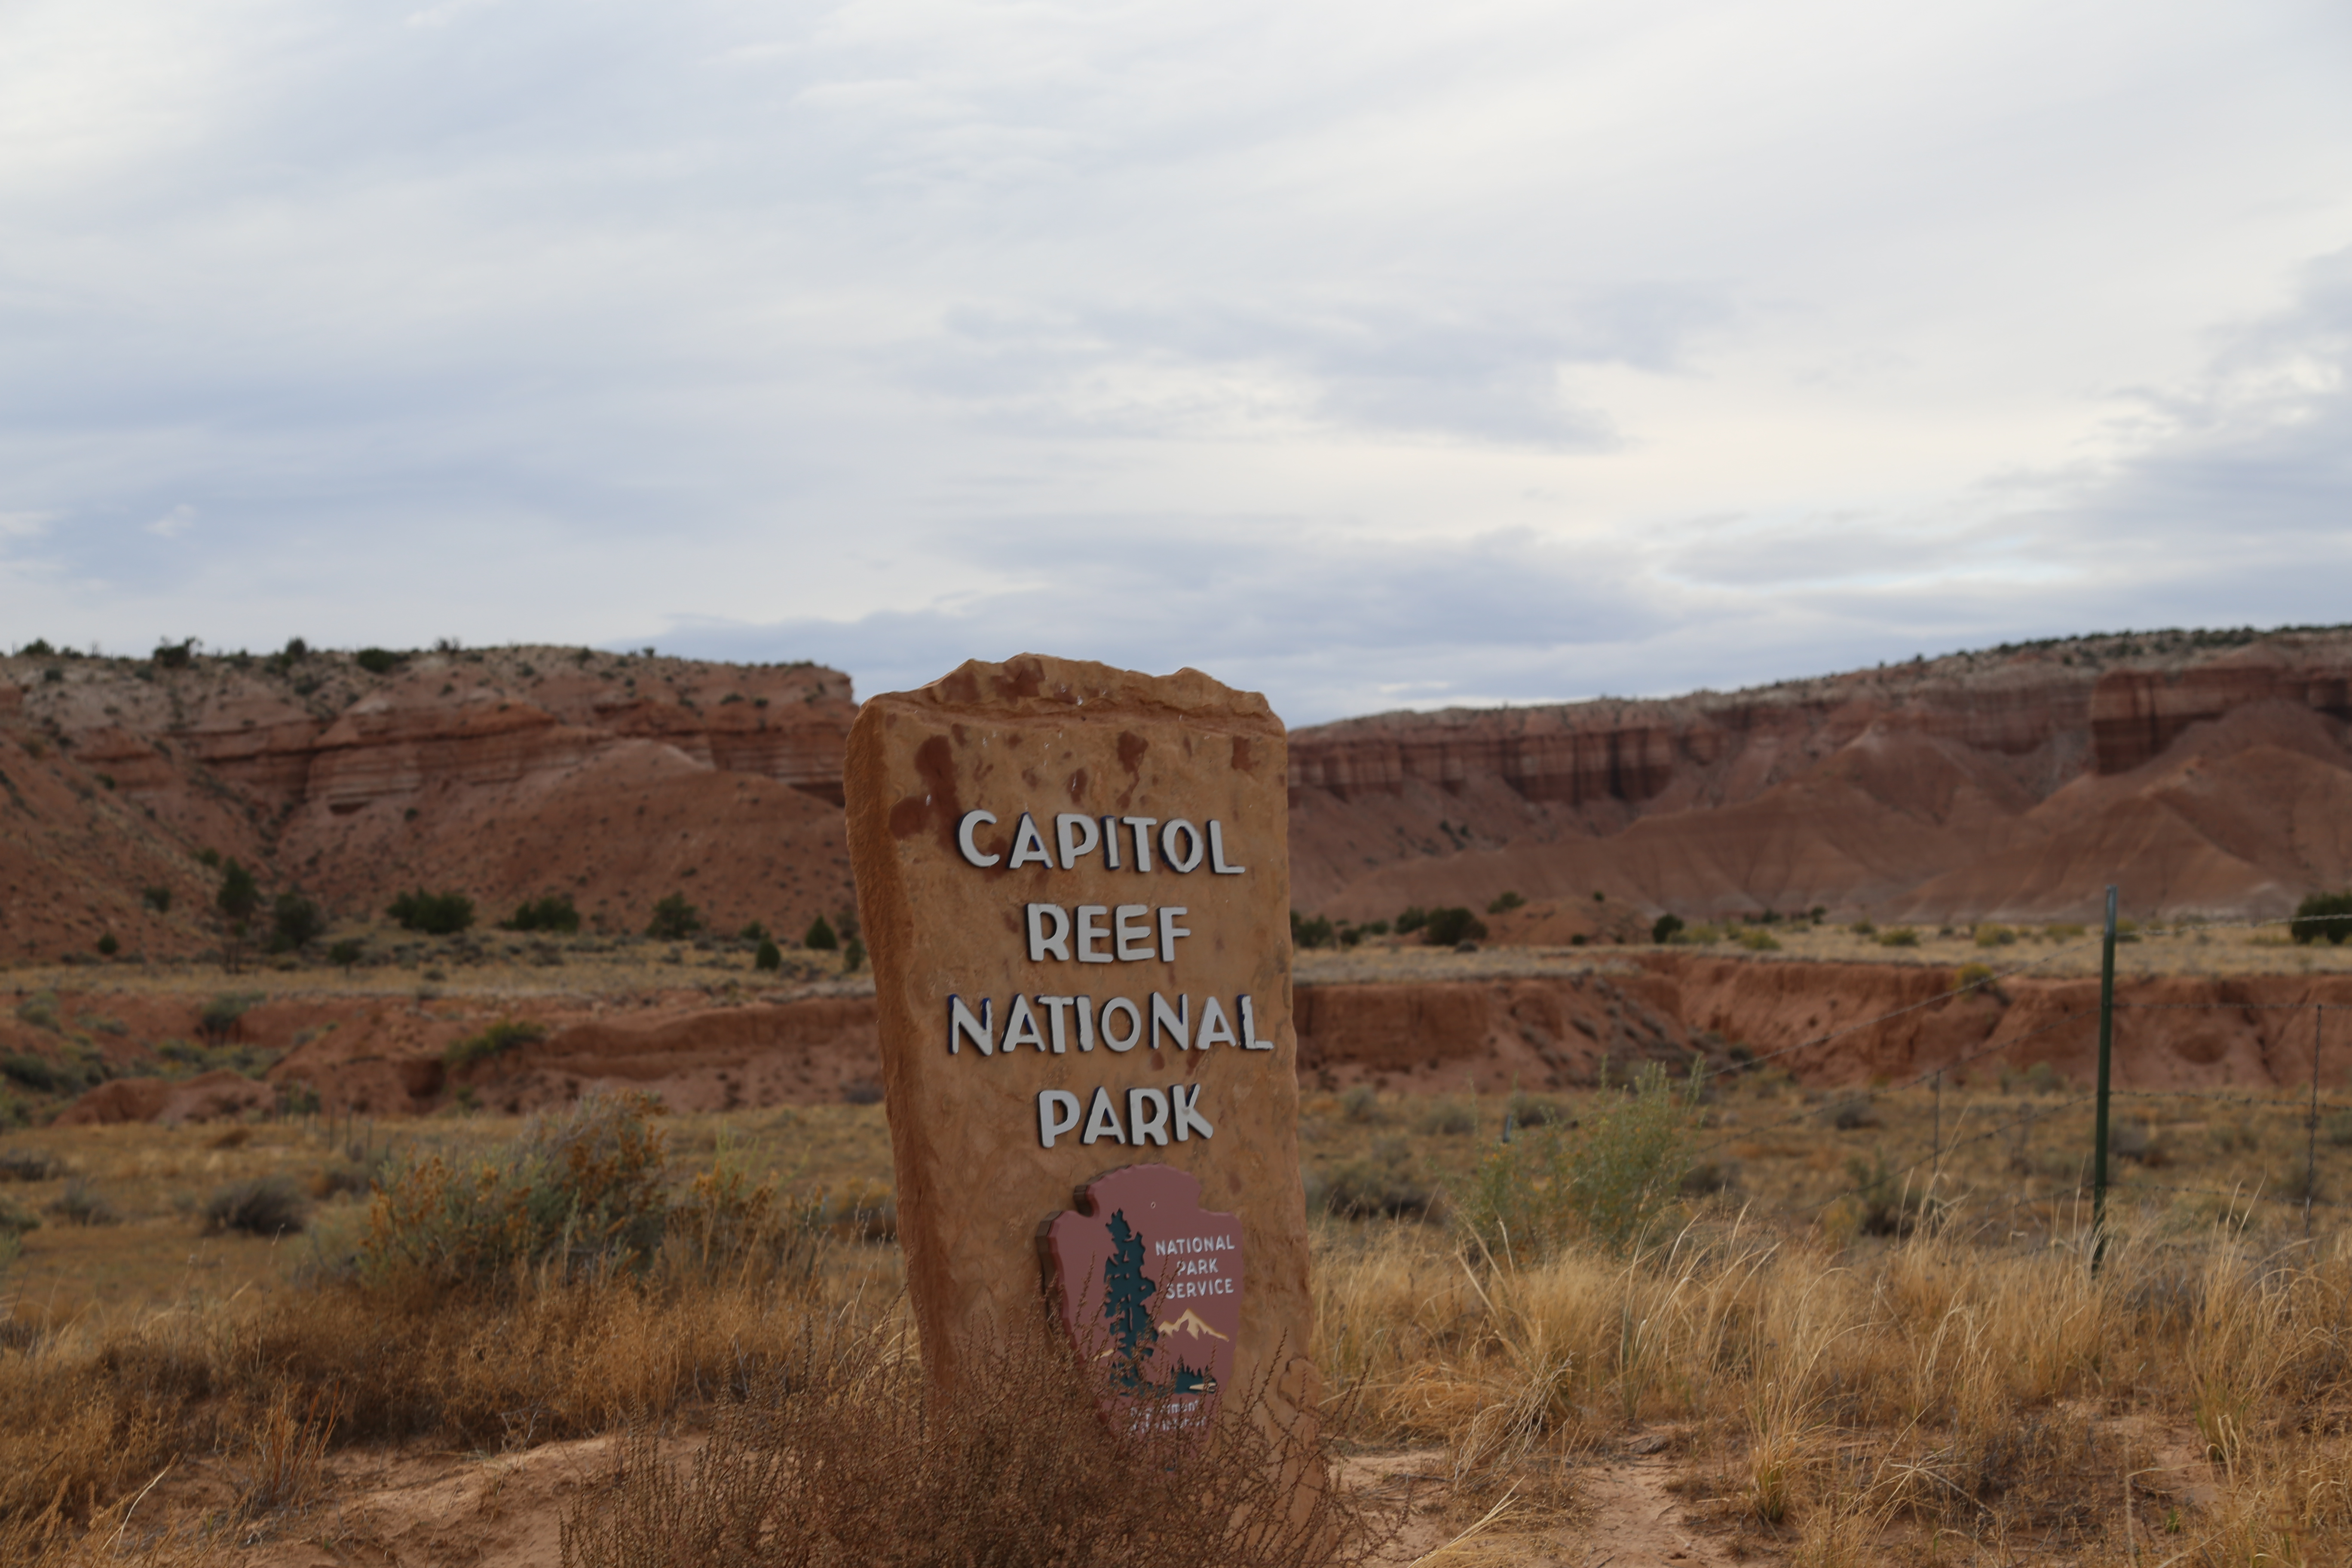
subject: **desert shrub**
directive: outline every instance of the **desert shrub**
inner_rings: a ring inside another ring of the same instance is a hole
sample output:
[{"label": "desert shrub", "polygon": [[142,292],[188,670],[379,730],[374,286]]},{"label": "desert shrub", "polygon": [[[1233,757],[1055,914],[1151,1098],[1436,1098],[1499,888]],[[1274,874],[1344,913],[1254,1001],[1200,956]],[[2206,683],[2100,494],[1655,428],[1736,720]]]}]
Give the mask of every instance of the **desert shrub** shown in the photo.
[{"label": "desert shrub", "polygon": [[845,972],[855,973],[862,968],[867,952],[860,935],[853,933],[845,938],[842,949],[842,959]]},{"label": "desert shrub", "polygon": [[2322,1122],[2322,1131],[2329,1142],[2336,1147],[2352,1146],[2352,1109],[2333,1112]]},{"label": "desert shrub", "polygon": [[96,941],[95,949],[101,956],[111,957],[120,952],[120,942],[110,931],[102,933]]},{"label": "desert shrub", "polygon": [[753,966],[756,971],[766,972],[776,972],[781,970],[782,959],[782,951],[772,938],[761,936],[753,958]]},{"label": "desert shrub", "polygon": [[562,1111],[536,1116],[515,1141],[463,1170],[453,1169],[438,1153],[429,1153],[387,1172],[373,1200],[358,1264],[362,1279],[383,1286],[412,1279],[445,1289],[511,1289],[518,1268],[548,1264],[562,1278],[637,1271],[651,1258],[661,1239],[667,1210],[662,1184],[663,1138],[650,1122],[659,1107],[648,1095],[591,1093]]},{"label": "desert shrub", "polygon": [[1695,1163],[1686,1170],[1678,1184],[1678,1191],[1686,1197],[1702,1198],[1717,1194],[1737,1193],[1740,1183],[1740,1170],[1737,1160],[1708,1158]]},{"label": "desert shrub", "polygon": [[1364,1156],[1308,1175],[1307,1183],[1309,1205],[1342,1217],[1425,1216],[1435,1200],[1434,1189],[1416,1173],[1409,1142],[1400,1137],[1380,1139]]},{"label": "desert shrub", "polygon": [[169,886],[157,884],[142,888],[142,902],[144,907],[159,914],[168,913],[172,906],[173,891]]},{"label": "desert shrub", "polygon": [[2111,1127],[2110,1150],[2116,1157],[2134,1162],[2151,1168],[2159,1167],[2168,1163],[2168,1153],[2158,1139],[2155,1128],[2147,1121],[2137,1120],[2124,1120],[2116,1122]]},{"label": "desert shrub", "polygon": [[242,931],[260,906],[261,895],[257,883],[251,871],[232,857],[223,866],[221,879],[215,891],[215,905],[233,929]]},{"label": "desert shrub", "polygon": [[1978,947],[1987,949],[2012,944],[2018,940],[2018,932],[2011,928],[1998,924],[1986,923],[1976,926],[1973,932],[1973,941]]},{"label": "desert shrub", "polygon": [[755,944],[769,940],[770,934],[763,923],[755,920],[745,924],[737,933],[739,940]]},{"label": "desert shrub", "polygon": [[26,1148],[0,1148],[0,1181],[37,1182],[51,1180],[64,1172],[63,1163],[47,1151]]},{"label": "desert shrub", "polygon": [[520,904],[509,920],[502,923],[505,929],[519,931],[539,931],[574,933],[580,929],[581,917],[569,893],[558,892]]},{"label": "desert shrub", "polygon": [[1568,1121],[1567,1112],[1557,1103],[1522,1091],[1514,1091],[1506,1100],[1505,1111],[1508,1124],[1517,1129],[1534,1129]]},{"label": "desert shrub", "polygon": [[463,931],[472,925],[475,910],[473,901],[462,893],[452,891],[430,892],[421,888],[398,895],[388,907],[386,914],[404,929],[433,935],[451,935]]},{"label": "desert shrub", "polygon": [[26,1053],[16,1053],[0,1057],[0,1075],[27,1089],[47,1095],[78,1096],[103,1079],[102,1069],[98,1064],[50,1059]]},{"label": "desert shrub", "polygon": [[674,892],[657,900],[645,931],[647,936],[656,940],[681,941],[702,930],[704,922],[698,910],[681,893]]},{"label": "desert shrub", "polygon": [[1328,947],[1333,944],[1335,938],[1334,923],[1328,917],[1319,916],[1305,918],[1294,909],[1290,913],[1290,928],[1294,947],[1310,949]]},{"label": "desert shrub", "polygon": [[57,1032],[61,1026],[58,999],[54,991],[37,991],[18,1005],[16,1014],[18,1020],[34,1027]]},{"label": "desert shrub", "polygon": [[1823,1122],[1838,1131],[1853,1131],[1879,1126],[1880,1121],[1871,1096],[1866,1093],[1856,1092],[1838,1096],[1824,1106],[1821,1113]]},{"label": "desert shrub", "polygon": [[2352,936],[2352,891],[2335,893],[2312,893],[2299,902],[2290,925],[2290,933],[2296,942],[2310,943],[2324,940],[2332,944],[2341,944]]},{"label": "desert shrub", "polygon": [[609,1479],[585,1487],[562,1517],[562,1548],[566,1568],[717,1568],[723,1563],[786,1568],[854,1563],[933,1566],[1020,1563],[1025,1568],[1120,1568],[1212,1563],[1236,1568],[1360,1563],[1389,1544],[1393,1532],[1363,1528],[1349,1492],[1333,1485],[1292,1491],[1291,1479],[1328,1463],[1307,1425],[1247,1416],[1265,1391],[1237,1387],[1225,1395],[1234,1415],[1199,1433],[1152,1400],[1116,1426],[1097,1414],[1098,1380],[1040,1327],[1006,1342],[967,1343],[961,1353],[975,1369],[961,1397],[933,1385],[895,1337],[844,1326],[810,1334],[795,1354],[719,1410],[709,1438],[688,1467],[665,1457],[653,1422],[635,1422],[621,1439]]},{"label": "desert shrub", "polygon": [[821,913],[813,921],[803,937],[802,946],[811,950],[830,951],[837,949],[838,940],[832,926]]},{"label": "desert shrub", "polygon": [[1880,946],[1891,948],[1916,948],[1920,945],[1919,934],[1916,929],[1909,927],[1896,927],[1879,933],[1876,940]]},{"label": "desert shrub", "polygon": [[326,929],[325,915],[317,903],[296,891],[278,894],[273,904],[269,948],[272,952],[299,952],[323,933]]},{"label": "desert shrub", "polygon": [[190,638],[178,643],[163,643],[157,646],[152,655],[152,661],[156,667],[170,669],[184,669],[189,668],[193,661],[195,639]]},{"label": "desert shrub", "polygon": [[1752,952],[1763,952],[1780,951],[1782,946],[1769,931],[1762,929],[1753,929],[1740,932],[1738,938],[1738,945],[1745,950]]},{"label": "desert shrub", "polygon": [[1377,1090],[1368,1083],[1350,1086],[1340,1097],[1340,1108],[1345,1120],[1357,1124],[1372,1124],[1381,1120]]},{"label": "desert shrub", "polygon": [[307,1184],[311,1197],[323,1201],[342,1194],[361,1195],[370,1193],[390,1161],[389,1148],[366,1149],[355,1143],[343,1154],[331,1159],[312,1174]]},{"label": "desert shrub", "polygon": [[204,1229],[208,1236],[232,1230],[267,1238],[303,1230],[307,1208],[301,1194],[289,1177],[274,1174],[230,1183],[215,1190],[204,1206]]},{"label": "desert shrub", "polygon": [[1859,1205],[1859,1227],[1865,1236],[1906,1236],[1935,1212],[1936,1205],[1921,1187],[1914,1185],[1908,1173],[1893,1169],[1883,1152],[1875,1152],[1869,1162],[1859,1156],[1849,1157],[1845,1168]]},{"label": "desert shrub", "polygon": [[109,1226],[120,1223],[121,1216],[112,1205],[87,1179],[77,1177],[70,1180],[62,1193],[47,1205],[48,1211],[68,1224],[84,1226]]},{"label": "desert shrub", "polygon": [[1447,947],[1458,945],[1462,941],[1482,939],[1488,933],[1486,925],[1466,907],[1454,906],[1430,910],[1423,928],[1423,942],[1432,946]]},{"label": "desert shrub", "polygon": [[333,943],[329,950],[328,957],[331,963],[348,971],[353,968],[363,955],[363,946],[358,940],[343,939]]},{"label": "desert shrub", "polygon": [[537,1022],[501,1017],[478,1033],[455,1041],[444,1051],[445,1062],[452,1068],[461,1068],[498,1057],[518,1047],[541,1041],[547,1037],[547,1029]]},{"label": "desert shrub", "polygon": [[38,1216],[30,1210],[0,1199],[0,1237],[12,1240],[16,1237],[38,1227],[42,1223]]},{"label": "desert shrub", "polygon": [[2233,1121],[2214,1120],[2207,1128],[2207,1140],[2215,1152],[2223,1155],[2256,1152],[2261,1149],[2263,1142],[2259,1127],[2252,1120],[2241,1119]]},{"label": "desert shrub", "polygon": [[1662,946],[1672,942],[1675,936],[1685,929],[1685,923],[1680,917],[1669,912],[1661,914],[1652,925],[1652,942]]},{"label": "desert shrub", "polygon": [[1581,1235],[1611,1251],[1622,1252],[1641,1247],[1653,1237],[1673,1204],[1689,1163],[1688,1138],[1701,1076],[1694,1072],[1688,1094],[1676,1091],[1659,1063],[1643,1064],[1628,1090],[1599,1096],[1585,1115],[1582,1138],[1571,1139],[1561,1126],[1536,1130],[1495,1148],[1475,1176],[1462,1213],[1466,1228],[1496,1258],[1516,1257],[1524,1262]]},{"label": "desert shrub", "polygon": [[1486,912],[1489,914],[1502,914],[1524,906],[1527,901],[1523,896],[1515,891],[1507,890],[1487,904]]},{"label": "desert shrub", "polygon": [[1418,1121],[1419,1130],[1426,1134],[1440,1136],[1465,1136],[1475,1132],[1477,1120],[1471,1105],[1460,1100],[1448,1098],[1433,1100],[1424,1109]]},{"label": "desert shrub", "polygon": [[1848,929],[1851,933],[1862,937],[1870,937],[1875,934],[1876,929],[1874,922],[1864,917],[1852,922]]},{"label": "desert shrub", "polygon": [[1420,906],[1410,906],[1399,913],[1394,923],[1394,929],[1399,935],[1405,935],[1423,929],[1427,922],[1428,912]]},{"label": "desert shrub", "polygon": [[214,997],[199,1011],[196,1030],[205,1038],[218,1042],[227,1040],[236,1030],[243,1016],[265,998],[259,993],[224,993]]},{"label": "desert shrub", "polygon": [[1963,990],[1991,980],[1995,973],[1990,966],[1980,963],[1969,963],[1960,966],[1955,975],[1955,988]]},{"label": "desert shrub", "polygon": [[388,675],[404,661],[404,655],[378,647],[361,648],[353,656],[353,662],[368,673],[378,676]]}]

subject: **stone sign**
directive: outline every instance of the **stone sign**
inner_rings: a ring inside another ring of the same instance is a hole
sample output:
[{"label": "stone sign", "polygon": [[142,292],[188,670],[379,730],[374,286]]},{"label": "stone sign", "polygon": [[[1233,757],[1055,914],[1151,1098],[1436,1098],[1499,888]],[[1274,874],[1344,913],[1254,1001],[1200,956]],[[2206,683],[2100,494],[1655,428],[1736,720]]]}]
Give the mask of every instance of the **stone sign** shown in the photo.
[{"label": "stone sign", "polygon": [[[922,689],[872,698],[853,724],[844,774],[853,862],[876,978],[885,1089],[909,1288],[931,1375],[952,1385],[962,1344],[1022,1331],[1051,1308],[1086,1347],[1114,1325],[1071,1317],[1068,1289],[1103,1307],[1116,1285],[1135,1377],[1205,1380],[1202,1394],[1263,1395],[1276,1420],[1312,1405],[1315,1388],[1290,985],[1285,730],[1263,700],[1189,670],[1157,679],[1090,663],[1026,655],[999,665],[971,662]],[[1152,1255],[1155,1242],[1199,1249]]]}]

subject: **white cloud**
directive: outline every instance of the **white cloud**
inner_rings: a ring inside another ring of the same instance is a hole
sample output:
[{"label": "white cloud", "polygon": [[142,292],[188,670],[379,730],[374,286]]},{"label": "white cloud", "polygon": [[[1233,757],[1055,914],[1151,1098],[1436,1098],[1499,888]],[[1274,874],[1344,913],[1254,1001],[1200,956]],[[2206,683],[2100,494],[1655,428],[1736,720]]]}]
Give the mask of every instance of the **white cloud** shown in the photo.
[{"label": "white cloud", "polygon": [[958,657],[1039,646],[1215,668],[1315,718],[1397,700],[1722,685],[2090,625],[2334,619],[2347,498],[2344,247],[2352,238],[2352,16],[2329,5],[1883,7],[1845,0],[1342,6],[1333,1],[1010,8],[940,0],[610,8],[541,1],[73,6],[39,0],[0,19],[0,467],[42,555],[0,574],[0,621],[121,646],[193,627],[210,642],[655,639],[845,662],[866,688],[925,679]]}]

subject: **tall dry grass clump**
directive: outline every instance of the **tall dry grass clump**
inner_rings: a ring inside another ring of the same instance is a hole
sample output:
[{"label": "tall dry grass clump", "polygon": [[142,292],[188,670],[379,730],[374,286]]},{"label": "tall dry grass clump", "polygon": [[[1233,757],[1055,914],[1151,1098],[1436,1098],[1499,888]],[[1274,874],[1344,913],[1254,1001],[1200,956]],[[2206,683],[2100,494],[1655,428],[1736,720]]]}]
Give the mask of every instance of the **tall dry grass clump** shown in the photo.
[{"label": "tall dry grass clump", "polygon": [[967,1351],[970,1385],[950,1395],[928,1383],[905,1333],[839,1320],[805,1336],[800,1352],[716,1413],[709,1437],[687,1464],[667,1457],[651,1425],[631,1424],[614,1476],[566,1514],[562,1542],[566,1568],[791,1568],[818,1564],[887,1563],[920,1568],[1002,1563],[1034,1568],[1093,1568],[1199,1563],[1264,1568],[1361,1563],[1394,1534],[1334,1483],[1311,1422],[1276,1422],[1261,1400],[1241,1399],[1204,1432],[1191,1431],[1149,1401],[1108,1417],[1097,1404],[1104,1390],[1045,1324]]},{"label": "tall dry grass clump", "polygon": [[[1895,1536],[2119,1544],[2127,1484],[2142,1500],[2131,1529],[2163,1533],[2167,1557],[2205,1534],[2219,1561],[2352,1561],[2352,1446],[2344,1434],[2352,1378],[2352,1252],[2270,1249],[2226,1227],[2191,1249],[2114,1231],[2096,1270],[2086,1234],[2025,1247],[1979,1245],[1948,1228],[1863,1251],[1759,1230],[1722,1215],[1696,1220],[1658,1247],[1622,1256],[1571,1243],[1536,1259],[1496,1258],[1472,1236],[1447,1237],[1411,1226],[1328,1233],[1317,1279],[1319,1365],[1360,1400],[1363,1430],[1392,1441],[1444,1445],[1457,1482],[1471,1498],[1572,1479],[1571,1466],[1646,1428],[1669,1427],[1687,1461],[1677,1485],[1700,1515],[1802,1548],[1807,1562],[1879,1562]],[[2175,1500],[2194,1477],[2156,1462],[2156,1443],[2185,1435],[2224,1472],[2224,1501],[2192,1520]]]},{"label": "tall dry grass clump", "polygon": [[[636,1096],[596,1097],[532,1123],[511,1144],[466,1166],[414,1159],[382,1178],[357,1256],[318,1270],[309,1285],[236,1307],[194,1304],[127,1320],[84,1319],[0,1350],[0,1527],[44,1517],[87,1523],[182,1455],[277,1456],[254,1462],[297,1479],[327,1445],[425,1436],[467,1447],[508,1447],[604,1431],[633,1413],[661,1418],[725,1397],[793,1355],[806,1321],[868,1296],[875,1317],[895,1310],[895,1258],[836,1241],[835,1232],[857,1226],[818,1194],[790,1194],[721,1161],[681,1182],[672,1179],[653,1103]],[[284,1478],[259,1487],[281,1509],[301,1489]]]}]

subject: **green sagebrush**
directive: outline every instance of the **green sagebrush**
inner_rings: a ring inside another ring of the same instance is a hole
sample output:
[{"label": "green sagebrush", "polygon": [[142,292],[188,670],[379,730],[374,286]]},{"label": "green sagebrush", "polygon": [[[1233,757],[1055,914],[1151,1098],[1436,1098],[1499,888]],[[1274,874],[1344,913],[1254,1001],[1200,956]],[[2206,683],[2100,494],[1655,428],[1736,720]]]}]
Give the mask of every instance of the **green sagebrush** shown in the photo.
[{"label": "green sagebrush", "polygon": [[1629,1089],[1596,1100],[1578,1129],[1559,1123],[1524,1129],[1494,1148],[1478,1170],[1460,1212],[1464,1224],[1492,1254],[1528,1260],[1578,1238],[1622,1253],[1650,1242],[1672,1212],[1690,1161],[1690,1134],[1703,1079],[1696,1067],[1686,1086],[1678,1089],[1655,1063],[1642,1067]]}]

